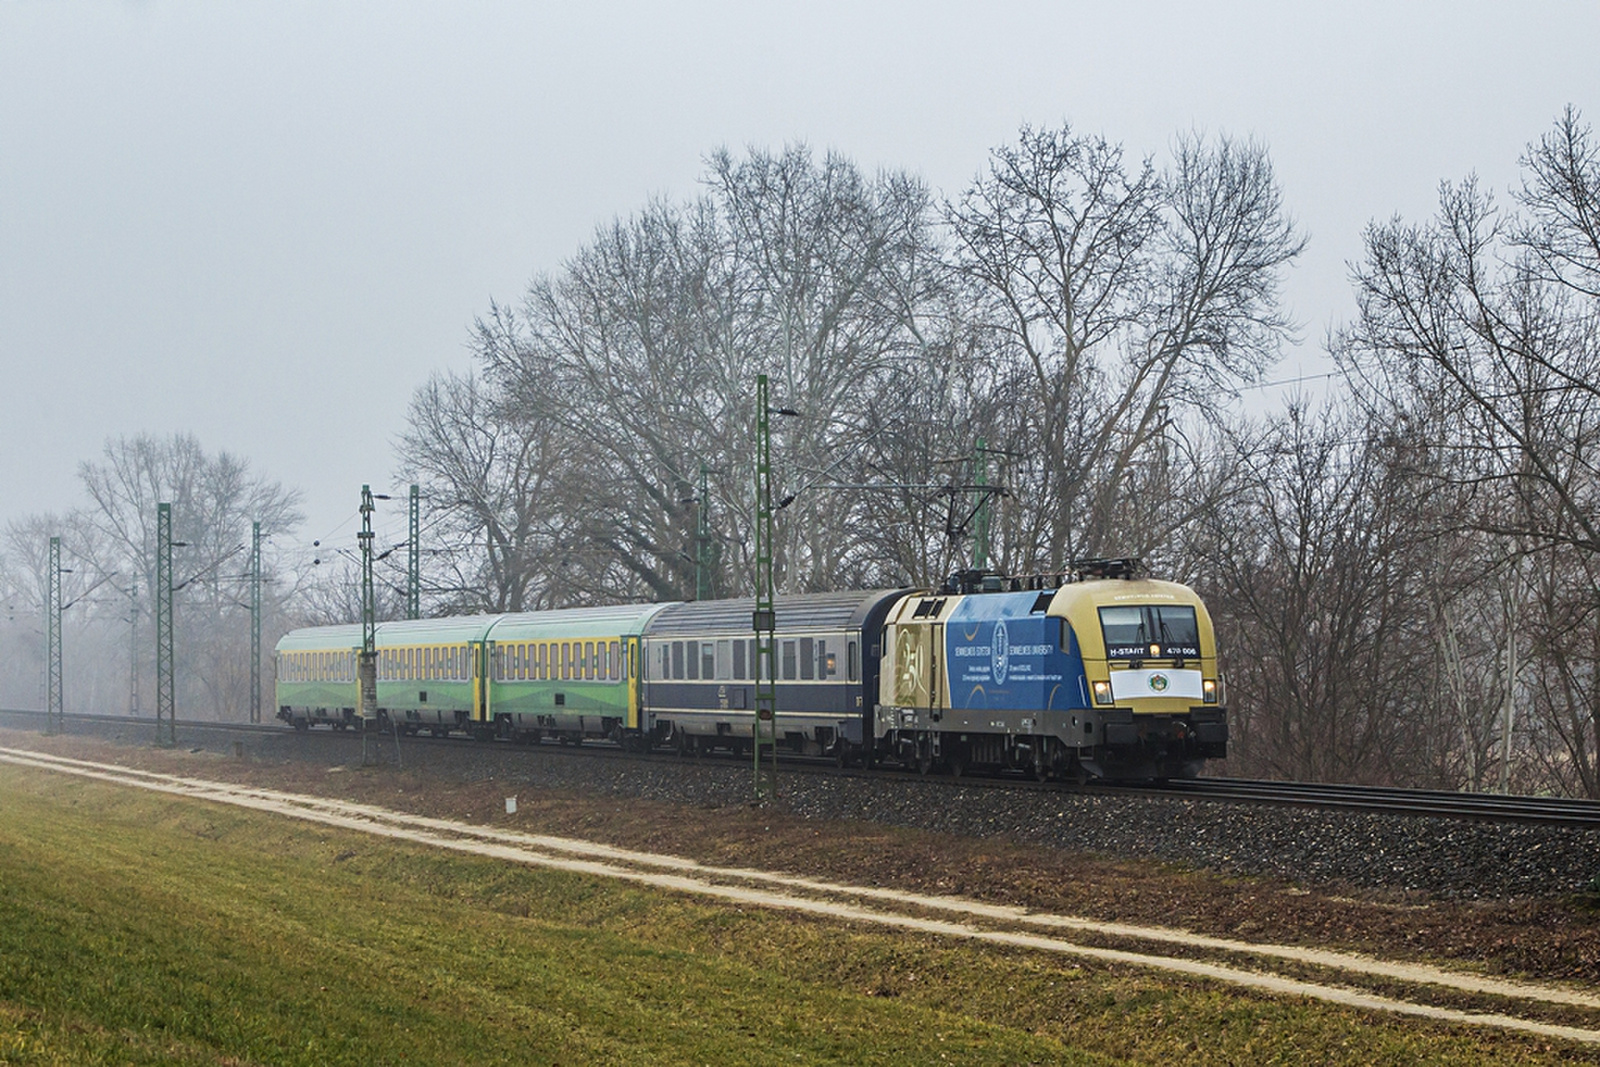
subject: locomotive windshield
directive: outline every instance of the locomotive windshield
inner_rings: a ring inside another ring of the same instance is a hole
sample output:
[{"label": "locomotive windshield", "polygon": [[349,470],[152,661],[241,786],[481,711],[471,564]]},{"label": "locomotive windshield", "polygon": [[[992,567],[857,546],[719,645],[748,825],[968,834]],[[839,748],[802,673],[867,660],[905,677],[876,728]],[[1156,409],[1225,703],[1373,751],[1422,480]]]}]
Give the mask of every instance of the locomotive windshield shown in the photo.
[{"label": "locomotive windshield", "polygon": [[1186,605],[1142,605],[1130,606],[1100,607],[1099,612],[1108,659],[1156,657],[1196,658],[1201,656],[1195,607]]}]

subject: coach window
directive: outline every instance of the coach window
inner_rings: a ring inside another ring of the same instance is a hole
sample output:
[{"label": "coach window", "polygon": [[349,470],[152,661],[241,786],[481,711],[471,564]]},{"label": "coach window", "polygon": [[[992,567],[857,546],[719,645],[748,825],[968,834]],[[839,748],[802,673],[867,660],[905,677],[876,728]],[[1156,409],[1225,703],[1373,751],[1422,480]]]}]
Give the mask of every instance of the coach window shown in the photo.
[{"label": "coach window", "polygon": [[838,655],[836,650],[829,650],[825,641],[819,639],[818,646],[819,668],[819,677],[831,678],[838,676]]},{"label": "coach window", "polygon": [[787,680],[794,680],[796,676],[796,642],[791,639],[782,642],[782,679]]},{"label": "coach window", "polygon": [[744,680],[746,676],[746,643],[742,640],[732,641],[732,678],[736,680]]},{"label": "coach window", "polygon": [[672,668],[670,676],[676,680],[684,679],[684,653],[683,642],[674,640],[671,644],[671,660]]},{"label": "coach window", "polygon": [[609,678],[613,681],[621,680],[622,674],[621,653],[620,642],[612,641],[608,643],[609,655]]},{"label": "coach window", "polygon": [[687,671],[686,675],[688,679],[697,680],[700,676],[700,664],[699,643],[695,641],[685,642],[685,658]]},{"label": "coach window", "polygon": [[809,637],[800,639],[800,678],[804,680],[812,680],[815,676],[815,640]]},{"label": "coach window", "polygon": [[595,665],[594,642],[588,641],[583,643],[582,652],[582,676],[587,680],[593,680],[595,676]]},{"label": "coach window", "polygon": [[847,658],[848,680],[853,682],[858,680],[858,647],[856,641],[852,640],[847,643]]},{"label": "coach window", "polygon": [[709,641],[700,643],[701,658],[701,674],[703,679],[710,680],[717,678],[717,667],[715,653],[715,644]]},{"label": "coach window", "polygon": [[716,642],[716,676],[720,679],[729,679],[733,678],[732,669],[732,641],[724,639]]}]

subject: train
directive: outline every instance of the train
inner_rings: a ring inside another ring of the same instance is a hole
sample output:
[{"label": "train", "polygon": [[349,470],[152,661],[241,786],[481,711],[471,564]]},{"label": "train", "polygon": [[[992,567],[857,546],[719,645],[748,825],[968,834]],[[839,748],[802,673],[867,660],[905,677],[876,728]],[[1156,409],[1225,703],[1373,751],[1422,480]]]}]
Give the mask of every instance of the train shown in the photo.
[{"label": "train", "polygon": [[[1134,560],[1094,560],[1058,575],[1021,578],[963,571],[936,589],[883,589],[779,596],[775,600],[770,661],[761,672],[775,689],[774,735],[780,752],[948,774],[1018,772],[1043,779],[1161,779],[1196,776],[1208,760],[1226,758],[1228,723],[1212,622],[1200,597],[1186,585],[1145,577]],[[758,642],[753,598],[578,608],[387,622],[376,625],[377,716],[384,731],[572,744],[603,740],[639,751],[748,753],[755,739]],[[295,629],[279,640],[274,654],[277,716],[297,729],[358,726],[361,626],[343,625]]]}]

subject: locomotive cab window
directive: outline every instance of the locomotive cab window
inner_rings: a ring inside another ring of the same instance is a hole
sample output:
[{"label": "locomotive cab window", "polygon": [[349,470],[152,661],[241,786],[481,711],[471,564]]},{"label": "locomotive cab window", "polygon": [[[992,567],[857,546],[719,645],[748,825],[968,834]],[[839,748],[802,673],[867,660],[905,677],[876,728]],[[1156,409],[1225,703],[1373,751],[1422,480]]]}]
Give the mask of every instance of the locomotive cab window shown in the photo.
[{"label": "locomotive cab window", "polygon": [[1100,607],[1099,612],[1108,659],[1163,658],[1198,658],[1200,654],[1197,620],[1194,607],[1189,605],[1144,605],[1132,606]]}]

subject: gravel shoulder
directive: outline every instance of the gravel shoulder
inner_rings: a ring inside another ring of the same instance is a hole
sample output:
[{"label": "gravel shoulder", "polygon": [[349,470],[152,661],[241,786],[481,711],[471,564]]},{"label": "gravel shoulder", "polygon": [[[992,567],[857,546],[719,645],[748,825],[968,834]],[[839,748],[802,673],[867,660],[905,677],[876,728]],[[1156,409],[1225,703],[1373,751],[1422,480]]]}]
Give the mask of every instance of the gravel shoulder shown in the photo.
[{"label": "gravel shoulder", "polygon": [[[197,732],[189,748],[154,750],[148,723],[102,736],[43,737],[30,731],[0,729],[0,744],[139,767],[374,803],[417,813],[573,836],[730,866],[747,866],[911,891],[948,894],[1110,921],[1179,927],[1216,936],[1338,948],[1392,958],[1472,964],[1488,973],[1562,980],[1600,988],[1600,908],[1577,890],[1600,873],[1600,835],[1591,832],[1167,799],[1023,793],[901,778],[883,780],[787,775],[779,804],[761,810],[748,806],[749,770],[744,764],[610,759],[545,748],[403,743],[398,767],[389,743],[378,766],[362,766],[359,740],[325,734],[249,737],[240,756],[230,741]],[[506,815],[505,798],[518,797],[518,813]]]}]

